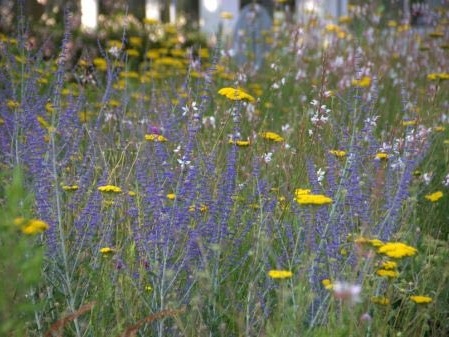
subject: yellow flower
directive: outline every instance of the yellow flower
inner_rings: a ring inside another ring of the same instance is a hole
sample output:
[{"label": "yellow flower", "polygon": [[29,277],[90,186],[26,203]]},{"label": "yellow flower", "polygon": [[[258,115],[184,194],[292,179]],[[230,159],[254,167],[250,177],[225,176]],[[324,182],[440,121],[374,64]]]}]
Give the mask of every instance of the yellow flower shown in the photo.
[{"label": "yellow flower", "polygon": [[436,126],[433,128],[435,132],[441,132],[445,131],[445,127],[443,126]]},{"label": "yellow flower", "polygon": [[109,193],[120,193],[122,192],[121,188],[113,185],[105,185],[103,186],[99,186],[98,189],[100,192]]},{"label": "yellow flower", "polygon": [[418,304],[425,304],[430,303],[432,302],[432,298],[427,296],[417,295],[413,296],[410,296],[410,300]]},{"label": "yellow flower", "polygon": [[393,27],[391,28],[397,27],[398,24],[397,23],[395,20],[389,20],[387,24],[388,26],[389,27]]},{"label": "yellow flower", "polygon": [[262,138],[276,142],[280,142],[284,141],[283,137],[282,137],[279,135],[277,133],[268,131],[269,132],[263,132],[260,134]]},{"label": "yellow flower", "polygon": [[295,196],[295,200],[298,204],[303,205],[323,205],[332,203],[333,201],[331,198],[321,194],[298,194]]},{"label": "yellow flower", "polygon": [[333,285],[331,280],[329,279],[324,279],[321,281],[322,285],[326,288],[324,289],[331,290],[333,287]]},{"label": "yellow flower", "polygon": [[429,194],[425,195],[425,199],[426,199],[432,202],[436,202],[437,201],[443,197],[443,192],[439,191],[436,191],[436,192]]},{"label": "yellow flower", "polygon": [[143,41],[141,37],[137,36],[131,36],[129,40],[131,46],[135,47],[139,47],[141,46]]},{"label": "yellow flower", "polygon": [[20,105],[20,103],[16,101],[12,100],[7,100],[6,104],[8,108],[13,109],[15,109],[19,107]]},{"label": "yellow flower", "polygon": [[397,263],[394,261],[384,261],[383,263],[382,261],[381,267],[382,269],[389,270],[395,270],[397,267]]},{"label": "yellow flower", "polygon": [[23,227],[21,229],[22,233],[29,235],[33,235],[41,233],[49,229],[49,225],[45,222],[41,220],[36,219],[32,219],[28,221],[27,221]]},{"label": "yellow flower", "polygon": [[94,58],[93,63],[96,68],[100,71],[106,71],[107,69],[107,61],[103,58]]},{"label": "yellow flower", "polygon": [[397,278],[399,276],[399,272],[395,270],[392,270],[380,269],[376,271],[376,273],[377,275],[382,277]]},{"label": "yellow flower", "polygon": [[273,279],[281,279],[290,278],[294,275],[293,274],[291,271],[283,270],[270,270],[267,275]]},{"label": "yellow flower", "polygon": [[352,85],[364,88],[369,87],[371,84],[371,77],[367,76],[363,76],[360,80],[353,79],[352,81]]},{"label": "yellow flower", "polygon": [[146,134],[145,137],[146,140],[156,142],[166,142],[167,140],[164,136],[157,134]]},{"label": "yellow flower", "polygon": [[339,158],[345,157],[346,155],[346,151],[340,150],[330,150],[329,153],[334,155]]},{"label": "yellow flower", "polygon": [[77,185],[63,185],[62,188],[63,190],[68,191],[75,191],[79,189],[79,186]]},{"label": "yellow flower", "polygon": [[387,297],[383,296],[374,296],[372,297],[371,298],[371,302],[375,303],[376,304],[384,305],[388,305],[390,304],[390,300]]},{"label": "yellow flower", "polygon": [[417,124],[417,121],[415,120],[404,120],[403,122],[402,120],[402,125],[405,126],[412,126]]},{"label": "yellow flower", "polygon": [[112,253],[115,252],[115,249],[108,247],[102,247],[104,248],[100,248],[100,253],[104,255],[107,255]]},{"label": "yellow flower", "polygon": [[417,253],[417,249],[400,242],[388,242],[378,248],[378,252],[392,258],[400,258],[408,256],[412,256],[416,254]]},{"label": "yellow flower", "polygon": [[138,50],[133,48],[129,49],[127,49],[126,52],[129,57],[139,57],[140,54]]},{"label": "yellow flower", "polygon": [[297,188],[299,189],[295,189],[295,196],[298,197],[300,195],[310,194],[311,192],[311,190],[309,189],[305,189]]},{"label": "yellow flower", "polygon": [[176,194],[172,193],[170,193],[166,195],[167,199],[172,200],[174,200],[176,198]]},{"label": "yellow flower", "polygon": [[248,147],[250,145],[250,141],[248,140],[232,140],[232,139],[227,143],[231,144],[236,145],[240,147]]},{"label": "yellow flower", "polygon": [[144,24],[151,25],[155,25],[160,23],[160,21],[156,19],[150,18],[144,18],[143,20]]},{"label": "yellow flower", "polygon": [[375,155],[375,159],[380,160],[387,160],[388,158],[388,154],[383,152],[380,152]]},{"label": "yellow flower", "polygon": [[219,94],[226,97],[231,100],[246,100],[250,102],[254,102],[255,98],[247,93],[240,89],[233,88],[229,87],[224,87],[226,88],[222,88],[218,91],[218,95]]},{"label": "yellow flower", "polygon": [[444,32],[440,31],[432,31],[434,32],[430,32],[429,35],[428,33],[429,37],[433,38],[437,38],[444,37]]}]

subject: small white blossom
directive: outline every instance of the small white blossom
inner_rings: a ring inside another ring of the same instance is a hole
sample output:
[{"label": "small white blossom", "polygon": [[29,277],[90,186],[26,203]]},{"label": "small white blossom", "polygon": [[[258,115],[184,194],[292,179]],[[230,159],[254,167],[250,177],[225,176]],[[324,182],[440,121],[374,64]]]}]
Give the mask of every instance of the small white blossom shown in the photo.
[{"label": "small white blossom", "polygon": [[271,162],[273,153],[271,152],[267,152],[269,153],[264,153],[262,157],[262,160],[266,163],[267,163]]},{"label": "small white blossom", "polygon": [[427,172],[423,174],[422,179],[423,177],[423,182],[427,185],[429,185],[431,181],[433,176],[432,172]]},{"label": "small white blossom", "polygon": [[349,282],[342,282],[338,281],[334,283],[333,284],[332,288],[334,296],[334,297],[343,301],[348,301],[352,303],[356,303],[361,301],[360,296],[361,291],[362,289],[361,285],[348,283]]},{"label": "small white blossom", "polygon": [[326,171],[325,171],[321,168],[320,167],[316,173],[317,175],[317,179],[320,185],[321,185],[325,177]]},{"label": "small white blossom", "polygon": [[449,172],[445,177],[443,181],[442,180],[442,184],[446,187],[449,187]]},{"label": "small white blossom", "polygon": [[118,58],[120,55],[120,48],[116,47],[118,46],[115,46],[111,47],[108,51],[110,54],[116,58]]}]

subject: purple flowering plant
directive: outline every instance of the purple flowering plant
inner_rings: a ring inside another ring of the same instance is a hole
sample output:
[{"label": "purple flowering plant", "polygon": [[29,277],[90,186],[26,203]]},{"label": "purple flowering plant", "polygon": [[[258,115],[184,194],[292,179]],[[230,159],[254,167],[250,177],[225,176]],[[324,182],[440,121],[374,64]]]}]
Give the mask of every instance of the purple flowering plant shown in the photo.
[{"label": "purple flowering plant", "polygon": [[[44,61],[39,50],[29,50],[22,39],[4,38],[1,43],[0,98],[0,166],[7,168],[24,166],[26,186],[35,197],[33,212],[49,225],[38,241],[45,249],[42,286],[32,288],[40,306],[26,326],[31,334],[57,328],[52,324],[68,314],[64,327],[69,336],[124,334],[133,324],[140,333],[162,336],[297,334],[304,331],[311,336],[334,330],[340,335],[373,329],[383,335],[399,330],[424,331],[424,313],[411,328],[404,317],[416,314],[410,303],[389,311],[397,320],[393,323],[380,318],[379,296],[387,294],[390,302],[403,303],[417,289],[447,298],[448,290],[442,286],[447,276],[427,282],[418,270],[428,262],[424,256],[436,256],[434,270],[441,266],[437,251],[429,250],[434,239],[443,252],[448,244],[429,227],[425,209],[447,201],[447,183],[427,183],[417,171],[429,170],[435,178],[448,173],[435,164],[446,152],[444,136],[446,98],[442,93],[448,82],[428,80],[422,71],[439,72],[448,64],[436,40],[428,39],[436,47],[424,55],[420,46],[423,41],[410,26],[370,23],[358,40],[346,21],[334,26],[313,17],[298,23],[286,23],[270,32],[272,49],[259,73],[233,64],[223,40],[208,49],[209,58],[175,51],[182,47],[167,43],[163,50],[149,49],[141,63],[130,62],[126,49],[100,47],[96,56],[73,60],[69,50],[73,35],[67,27],[57,57]],[[405,241],[424,250],[419,258],[378,270],[388,257],[379,253],[373,242]],[[348,22],[362,19],[370,5],[352,7]],[[426,307],[434,316],[432,330],[443,331],[437,304]],[[73,73],[72,62],[96,80],[88,82]],[[441,190],[441,197],[423,197],[430,185]],[[273,275],[289,275],[283,279],[270,278],[269,270],[285,271]]]}]

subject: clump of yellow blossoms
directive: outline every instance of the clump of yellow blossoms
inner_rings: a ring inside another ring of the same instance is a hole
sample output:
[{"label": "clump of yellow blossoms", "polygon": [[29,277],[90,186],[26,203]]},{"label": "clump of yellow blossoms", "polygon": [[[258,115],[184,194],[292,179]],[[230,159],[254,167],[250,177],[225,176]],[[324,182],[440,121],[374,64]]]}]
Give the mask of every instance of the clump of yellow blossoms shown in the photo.
[{"label": "clump of yellow blossoms", "polygon": [[293,274],[291,271],[283,270],[271,270],[268,272],[268,276],[271,278],[276,279],[281,279],[290,278],[294,275]]},{"label": "clump of yellow blossoms", "polygon": [[417,253],[417,249],[400,242],[388,242],[378,247],[378,252],[387,256],[391,258],[400,258],[408,256],[412,256],[416,254]]},{"label": "clump of yellow blossoms", "polygon": [[229,144],[238,145],[236,146],[243,147],[247,147],[251,144],[249,140],[234,140],[230,139],[229,142]]},{"label": "clump of yellow blossoms", "polygon": [[443,192],[439,191],[432,193],[425,196],[425,200],[426,199],[432,202],[436,202],[437,201],[443,197]]},{"label": "clump of yellow blossoms", "polygon": [[262,138],[276,142],[280,142],[284,141],[283,137],[274,132],[266,131],[268,132],[264,132],[260,133],[260,134]]},{"label": "clump of yellow blossoms", "polygon": [[309,189],[296,189],[295,192],[295,201],[301,205],[323,205],[332,203],[333,200],[329,197],[321,194],[311,194]]},{"label": "clump of yellow blossoms", "polygon": [[218,93],[219,94],[226,97],[231,100],[238,100],[236,101],[245,100],[251,102],[255,102],[255,98],[244,91],[243,90],[229,87],[226,87],[219,90]]},{"label": "clump of yellow blossoms", "polygon": [[104,248],[100,248],[100,253],[104,255],[108,255],[113,253],[114,252],[116,251],[112,248],[108,247],[102,247]]},{"label": "clump of yellow blossoms", "polygon": [[122,191],[120,187],[112,185],[105,185],[103,186],[99,186],[98,189],[100,192],[107,193],[121,193]]},{"label": "clump of yellow blossoms", "polygon": [[410,297],[410,300],[418,304],[425,304],[430,303],[432,302],[432,298],[427,296],[417,295]]},{"label": "clump of yellow blossoms", "polygon": [[360,87],[365,88],[370,86],[372,81],[371,77],[367,76],[363,76],[361,79],[357,80],[358,79],[353,79],[352,81],[352,85]]},{"label": "clump of yellow blossoms", "polygon": [[23,218],[17,218],[13,221],[15,225],[19,226],[22,232],[23,233],[27,235],[34,235],[39,234],[49,229],[49,225],[45,222],[42,220],[36,219],[26,220]]},{"label": "clump of yellow blossoms", "polygon": [[340,150],[330,150],[329,153],[334,155],[335,156],[339,158],[342,158],[346,156],[346,151]]},{"label": "clump of yellow blossoms", "polygon": [[168,139],[163,136],[158,134],[146,134],[145,137],[146,140],[156,142],[166,142],[167,140]]}]

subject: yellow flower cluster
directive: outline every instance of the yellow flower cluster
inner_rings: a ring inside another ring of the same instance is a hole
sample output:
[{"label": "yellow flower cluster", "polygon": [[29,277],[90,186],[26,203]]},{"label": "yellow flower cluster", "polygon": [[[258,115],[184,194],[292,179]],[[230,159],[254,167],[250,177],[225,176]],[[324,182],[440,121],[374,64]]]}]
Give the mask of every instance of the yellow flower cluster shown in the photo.
[{"label": "yellow flower cluster", "polygon": [[398,258],[396,259],[402,258],[408,256],[412,256],[416,254],[417,253],[417,249],[415,248],[400,242],[387,242],[379,247],[378,249],[378,253],[383,254],[391,258]]},{"label": "yellow flower cluster", "polygon": [[388,305],[390,304],[390,300],[386,297],[384,296],[375,296],[371,297],[371,302],[377,304],[384,305]]},{"label": "yellow flower cluster", "polygon": [[156,142],[166,142],[167,140],[168,139],[163,136],[158,134],[146,134],[145,137],[146,140]]},{"label": "yellow flower cluster", "polygon": [[427,79],[433,81],[438,80],[442,81],[445,80],[449,80],[449,73],[443,72],[441,73],[431,73],[427,75]]},{"label": "yellow flower cluster", "polygon": [[26,220],[23,218],[17,218],[14,220],[14,224],[20,227],[20,229],[24,234],[29,235],[35,235],[43,232],[49,229],[49,225],[45,222],[42,220],[36,219]]},{"label": "yellow flower cluster", "polygon": [[330,150],[329,153],[334,155],[335,156],[339,158],[345,157],[347,153],[345,152],[347,151],[339,150]]},{"label": "yellow flower cluster", "polygon": [[388,158],[388,154],[383,152],[379,152],[375,155],[375,159],[380,160],[387,160]]},{"label": "yellow flower cluster", "polygon": [[103,185],[98,187],[98,191],[105,193],[121,193],[122,191],[120,187],[112,185]]},{"label": "yellow flower cluster", "polygon": [[332,203],[333,201],[330,197],[320,194],[312,194],[311,195],[310,190],[302,189],[296,189],[295,192],[295,201],[301,205],[323,205]]},{"label": "yellow flower cluster", "polygon": [[353,79],[352,81],[352,85],[355,86],[363,88],[366,88],[370,86],[372,81],[371,77],[367,76],[363,76],[361,79],[357,80],[358,79]]},{"label": "yellow flower cluster", "polygon": [[234,140],[230,139],[229,142],[229,144],[238,145],[236,146],[243,147],[247,147],[251,144],[249,140]]},{"label": "yellow flower cluster", "polygon": [[100,253],[104,255],[108,255],[116,251],[112,248],[108,247],[104,247],[100,249]]},{"label": "yellow flower cluster", "polygon": [[283,270],[271,270],[268,272],[268,276],[273,279],[281,279],[290,278],[294,275],[293,274],[291,271]]},{"label": "yellow flower cluster", "polygon": [[77,185],[63,185],[62,188],[63,190],[68,191],[75,191],[79,189],[79,186]]},{"label": "yellow flower cluster", "polygon": [[266,131],[268,132],[264,132],[260,133],[260,134],[262,138],[276,142],[283,142],[284,140],[284,138],[278,134],[274,132]]},{"label": "yellow flower cluster", "polygon": [[428,296],[416,295],[410,297],[410,300],[418,304],[425,304],[430,303],[432,302],[432,298]]},{"label": "yellow flower cluster", "polygon": [[244,91],[243,90],[230,87],[224,87],[219,90],[218,93],[219,94],[231,100],[238,100],[236,101],[245,100],[251,102],[255,102],[255,98]]},{"label": "yellow flower cluster", "polygon": [[426,199],[432,202],[436,202],[437,201],[443,197],[443,192],[439,191],[436,191],[436,192],[426,195],[425,198]]}]

